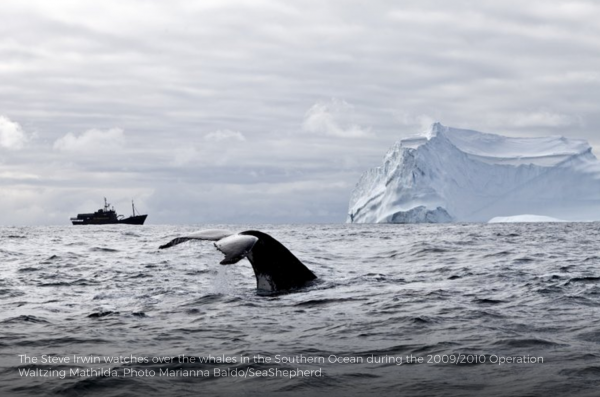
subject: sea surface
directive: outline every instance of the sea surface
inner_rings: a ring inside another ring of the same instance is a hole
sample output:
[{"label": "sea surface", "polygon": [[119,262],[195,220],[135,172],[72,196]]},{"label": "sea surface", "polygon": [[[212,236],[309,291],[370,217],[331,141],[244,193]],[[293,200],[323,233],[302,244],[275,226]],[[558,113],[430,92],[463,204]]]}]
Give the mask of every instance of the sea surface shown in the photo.
[{"label": "sea surface", "polygon": [[[518,224],[380,225],[252,225],[0,227],[0,396],[59,396],[314,395],[341,396],[598,396],[600,388],[600,225],[594,223]],[[161,251],[158,246],[181,234],[214,227],[239,231],[251,229],[266,231],[285,245],[319,277],[317,282],[293,293],[268,296],[257,294],[255,277],[247,259],[230,266],[219,265],[222,255],[208,242],[189,242]]]}]

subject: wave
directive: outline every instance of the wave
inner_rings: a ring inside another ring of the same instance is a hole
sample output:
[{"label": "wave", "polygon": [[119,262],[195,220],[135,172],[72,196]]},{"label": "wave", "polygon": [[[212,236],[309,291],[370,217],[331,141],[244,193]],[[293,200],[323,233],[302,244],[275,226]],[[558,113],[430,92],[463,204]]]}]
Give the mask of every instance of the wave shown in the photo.
[{"label": "wave", "polygon": [[45,324],[49,324],[50,322],[44,318],[31,315],[19,315],[21,316],[13,317],[0,321],[0,324],[13,324],[24,323]]}]

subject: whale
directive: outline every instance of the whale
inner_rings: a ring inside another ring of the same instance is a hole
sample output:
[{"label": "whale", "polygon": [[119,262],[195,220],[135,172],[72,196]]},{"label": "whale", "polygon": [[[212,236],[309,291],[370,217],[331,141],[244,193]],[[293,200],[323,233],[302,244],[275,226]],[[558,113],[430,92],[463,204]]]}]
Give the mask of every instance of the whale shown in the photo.
[{"label": "whale", "polygon": [[248,230],[237,233],[219,229],[207,229],[178,237],[159,247],[159,249],[165,249],[189,241],[213,241],[217,250],[224,254],[224,258],[219,264],[224,265],[232,265],[246,257],[252,266],[256,279],[258,292],[272,294],[297,289],[305,286],[318,277],[309,269],[287,248],[274,238],[263,232],[255,230]]}]

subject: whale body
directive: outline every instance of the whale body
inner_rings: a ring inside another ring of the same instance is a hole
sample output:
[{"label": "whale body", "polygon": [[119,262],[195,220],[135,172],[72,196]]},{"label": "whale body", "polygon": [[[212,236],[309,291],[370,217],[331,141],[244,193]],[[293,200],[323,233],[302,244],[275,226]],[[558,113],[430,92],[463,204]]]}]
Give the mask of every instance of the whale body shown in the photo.
[{"label": "whale body", "polygon": [[255,230],[251,230],[235,233],[226,230],[212,229],[197,232],[184,236],[178,237],[158,248],[163,249],[188,241],[197,240],[215,241],[214,246],[226,256],[219,264],[224,265],[230,265],[236,263],[246,257],[252,265],[256,278],[258,291],[271,293],[301,288],[318,277],[283,245],[268,234]]}]

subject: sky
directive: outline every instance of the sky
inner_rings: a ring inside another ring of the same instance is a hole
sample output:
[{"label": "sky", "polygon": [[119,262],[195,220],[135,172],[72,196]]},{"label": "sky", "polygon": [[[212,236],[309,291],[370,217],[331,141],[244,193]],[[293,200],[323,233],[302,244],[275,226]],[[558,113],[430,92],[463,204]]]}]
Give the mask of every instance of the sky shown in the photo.
[{"label": "sky", "polygon": [[350,195],[362,172],[377,165],[396,140],[423,133],[431,123],[520,137],[557,135],[587,139],[597,154],[600,147],[600,3],[595,1],[515,0],[319,1],[216,0],[155,2],[124,0],[23,1],[1,0],[0,15],[0,225],[68,225],[70,217],[102,208],[104,196],[121,214],[129,214],[131,199],[152,224],[274,223],[344,223]]}]

